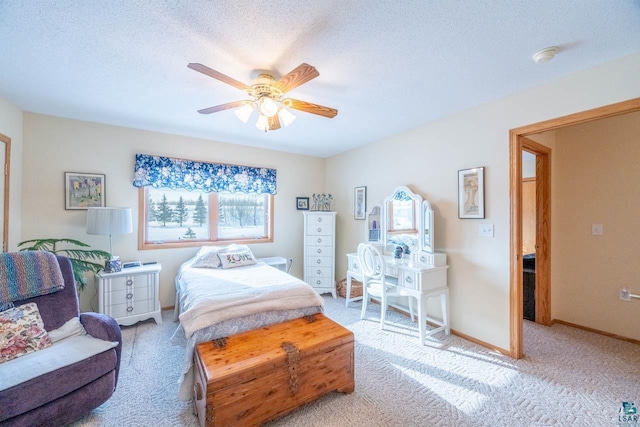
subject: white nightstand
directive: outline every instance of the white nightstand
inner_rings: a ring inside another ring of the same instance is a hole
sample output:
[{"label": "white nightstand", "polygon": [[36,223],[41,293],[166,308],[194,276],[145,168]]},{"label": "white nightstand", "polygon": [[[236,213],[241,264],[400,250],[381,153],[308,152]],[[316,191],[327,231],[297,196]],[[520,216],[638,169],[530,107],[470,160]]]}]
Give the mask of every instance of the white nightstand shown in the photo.
[{"label": "white nightstand", "polygon": [[139,321],[154,318],[157,324],[162,323],[161,310],[159,299],[159,275],[162,265],[158,263],[122,269],[120,272],[108,273],[101,271],[95,275],[98,283],[99,307],[99,312],[113,317],[121,325],[131,325]]}]

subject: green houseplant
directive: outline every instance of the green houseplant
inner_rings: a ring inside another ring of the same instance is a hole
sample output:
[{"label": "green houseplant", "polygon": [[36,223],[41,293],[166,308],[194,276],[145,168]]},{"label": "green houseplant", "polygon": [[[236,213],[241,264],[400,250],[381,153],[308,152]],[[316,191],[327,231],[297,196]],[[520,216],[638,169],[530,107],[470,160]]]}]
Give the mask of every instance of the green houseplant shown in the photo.
[{"label": "green houseplant", "polygon": [[[85,273],[95,273],[104,268],[104,260],[111,260],[111,254],[105,251],[93,249],[83,249],[91,246],[78,240],[62,238],[64,239],[36,239],[19,242],[18,247],[27,245],[27,247],[20,248],[20,251],[35,250],[41,250],[68,257],[72,264],[75,280],[80,291],[84,289],[87,283],[83,275]],[[64,248],[59,248],[59,246],[64,246]]]}]

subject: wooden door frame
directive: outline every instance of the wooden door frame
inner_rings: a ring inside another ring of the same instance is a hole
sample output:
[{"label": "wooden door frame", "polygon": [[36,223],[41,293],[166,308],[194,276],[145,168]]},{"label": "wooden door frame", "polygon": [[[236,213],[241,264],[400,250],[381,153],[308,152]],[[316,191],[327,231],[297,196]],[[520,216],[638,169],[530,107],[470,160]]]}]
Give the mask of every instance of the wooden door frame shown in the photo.
[{"label": "wooden door frame", "polygon": [[[522,240],[522,150],[526,148],[535,153],[543,148],[549,151],[546,155],[542,155],[541,161],[536,160],[536,174],[542,173],[544,177],[536,186],[536,191],[540,190],[547,193],[536,195],[536,207],[537,215],[542,215],[537,221],[536,242],[538,246],[536,252],[536,319],[540,316],[540,324],[551,325],[550,304],[551,275],[550,262],[551,237],[550,196],[551,181],[550,177],[550,149],[525,138],[528,136],[569,126],[633,112],[640,111],[640,97],[625,101],[573,114],[517,128],[510,130],[510,257],[510,356],[517,359],[523,358],[523,325]],[[550,205],[545,207],[545,196]]]},{"label": "wooden door frame", "polygon": [[3,217],[2,232],[2,248],[0,248],[0,252],[5,252],[8,250],[9,232],[9,212],[10,190],[10,164],[11,142],[10,138],[0,133],[0,141],[5,144],[5,162],[2,166],[4,175],[4,195],[3,206],[2,208],[4,213]]}]

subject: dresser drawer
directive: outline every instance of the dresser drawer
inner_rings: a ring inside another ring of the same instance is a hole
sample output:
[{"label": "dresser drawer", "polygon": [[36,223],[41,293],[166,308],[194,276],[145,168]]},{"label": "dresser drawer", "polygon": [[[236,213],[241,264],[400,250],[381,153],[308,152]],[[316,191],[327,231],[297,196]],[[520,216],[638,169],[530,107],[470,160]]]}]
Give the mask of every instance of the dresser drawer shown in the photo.
[{"label": "dresser drawer", "polygon": [[327,278],[331,278],[333,270],[330,266],[316,267],[310,266],[306,268],[306,276],[311,279],[321,277]]},{"label": "dresser drawer", "polygon": [[308,278],[307,283],[313,287],[321,288],[334,287],[334,282],[332,278],[322,277],[314,277],[312,278]]},{"label": "dresser drawer", "polygon": [[104,292],[109,292],[122,291],[129,290],[135,288],[142,288],[147,286],[149,282],[148,275],[138,275],[136,276],[132,275],[130,276],[115,277],[105,281]]},{"label": "dresser drawer", "polygon": [[398,279],[398,285],[408,289],[419,289],[420,285],[420,280],[421,278],[419,273],[410,272],[401,270]]},{"label": "dresser drawer", "polygon": [[307,245],[310,246],[326,246],[333,247],[333,236],[331,235],[317,234],[318,235],[314,235],[307,238]]},{"label": "dresser drawer", "polygon": [[333,247],[331,246],[325,246],[311,245],[307,247],[307,256],[310,257],[330,257],[333,253]]},{"label": "dresser drawer", "polygon": [[321,267],[326,267],[333,268],[333,261],[332,257],[328,256],[317,256],[309,255],[306,259],[306,266],[310,268]]},{"label": "dresser drawer", "polygon": [[354,255],[348,255],[348,271],[359,274],[363,273],[360,266],[358,257]]},{"label": "dresser drawer", "polygon": [[105,298],[113,303],[117,303],[124,302],[128,300],[135,301],[139,301],[151,299],[155,296],[154,295],[153,289],[146,287],[144,288],[134,288],[109,292],[105,293]]},{"label": "dresser drawer", "polygon": [[324,236],[328,236],[332,235],[333,231],[333,226],[329,224],[322,224],[310,223],[312,224],[307,224],[306,233],[309,236],[316,236],[320,235]]},{"label": "dresser drawer", "polygon": [[107,314],[115,318],[119,318],[147,313],[154,310],[153,301],[149,300],[145,300],[143,301],[139,301],[127,303],[116,304],[112,305],[106,309],[106,314]]}]

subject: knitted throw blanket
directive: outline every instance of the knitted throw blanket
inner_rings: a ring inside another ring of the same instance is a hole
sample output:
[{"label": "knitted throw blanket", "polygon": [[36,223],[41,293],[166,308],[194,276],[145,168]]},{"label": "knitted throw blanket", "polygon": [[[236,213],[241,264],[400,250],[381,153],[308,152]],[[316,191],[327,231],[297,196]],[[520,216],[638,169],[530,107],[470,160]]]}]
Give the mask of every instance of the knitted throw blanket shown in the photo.
[{"label": "knitted throw blanket", "polygon": [[9,304],[10,302],[47,294],[55,292],[64,288],[64,280],[57,260],[54,254],[44,251],[24,251],[20,252],[0,253],[0,306]]}]

